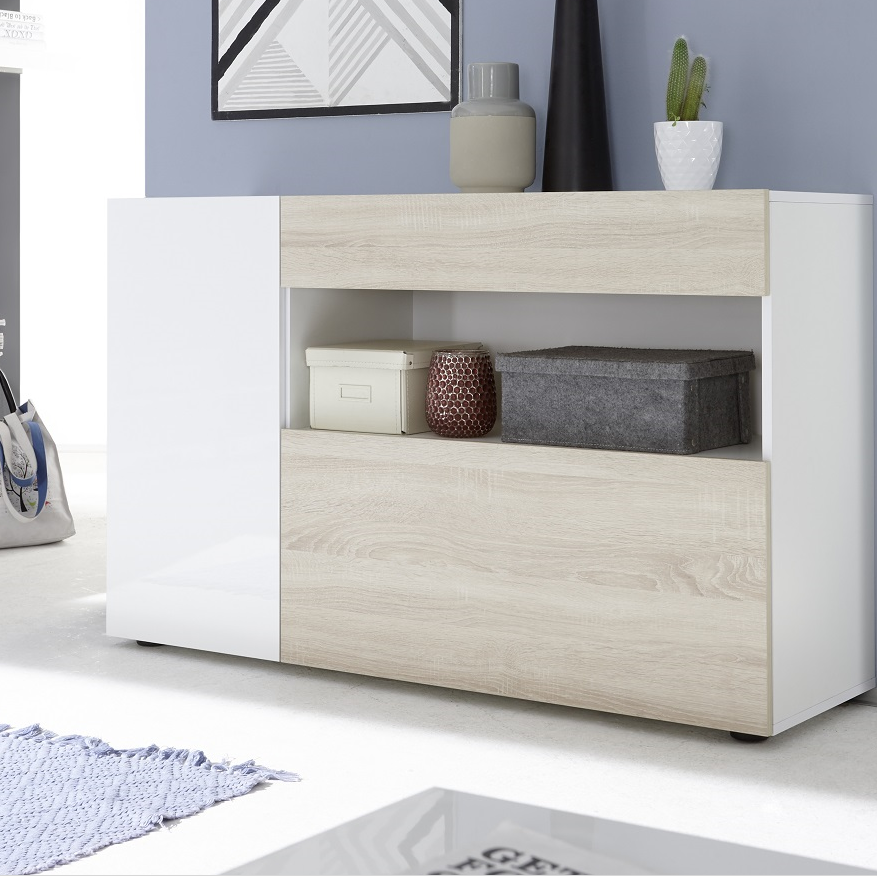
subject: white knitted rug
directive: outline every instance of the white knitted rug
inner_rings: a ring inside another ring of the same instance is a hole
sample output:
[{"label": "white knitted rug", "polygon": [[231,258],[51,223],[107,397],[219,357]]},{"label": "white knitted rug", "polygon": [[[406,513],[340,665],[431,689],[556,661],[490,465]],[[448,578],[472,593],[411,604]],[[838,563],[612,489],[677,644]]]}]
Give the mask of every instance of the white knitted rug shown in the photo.
[{"label": "white knitted rug", "polygon": [[298,775],[259,767],[251,761],[234,766],[209,762],[201,751],[161,749],[154,745],[140,749],[116,750],[95,737],[58,736],[35,725],[17,730],[0,723],[0,874],[32,874],[87,856],[109,845],[139,837],[158,827],[164,819],[177,819],[195,814],[213,804],[248,793],[255,785],[268,780],[299,781]]}]

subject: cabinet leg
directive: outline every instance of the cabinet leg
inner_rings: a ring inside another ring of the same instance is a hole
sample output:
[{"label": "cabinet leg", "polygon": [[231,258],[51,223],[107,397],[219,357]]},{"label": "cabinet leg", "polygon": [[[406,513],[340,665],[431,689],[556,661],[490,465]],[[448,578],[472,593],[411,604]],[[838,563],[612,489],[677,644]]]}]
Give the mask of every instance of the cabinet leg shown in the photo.
[{"label": "cabinet leg", "polygon": [[162,647],[162,643],[156,643],[138,640],[136,640],[136,644],[142,647]]},{"label": "cabinet leg", "polygon": [[751,734],[733,731],[730,731],[730,736],[737,741],[747,743],[756,743],[763,742],[770,738],[770,737]]}]

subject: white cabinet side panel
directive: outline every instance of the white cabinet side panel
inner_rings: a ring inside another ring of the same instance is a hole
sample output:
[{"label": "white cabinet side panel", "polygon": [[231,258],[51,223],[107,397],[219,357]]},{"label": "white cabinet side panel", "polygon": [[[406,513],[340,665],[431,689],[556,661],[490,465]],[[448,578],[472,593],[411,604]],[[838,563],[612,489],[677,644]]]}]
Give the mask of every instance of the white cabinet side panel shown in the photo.
[{"label": "white cabinet side panel", "polygon": [[844,692],[857,693],[875,677],[874,601],[874,443],[872,206],[773,202],[770,208],[771,296],[765,302],[764,376],[770,380],[766,453],[771,463],[772,641],[775,726],[781,730],[806,717],[820,704],[830,708]]},{"label": "white cabinet side panel", "polygon": [[281,367],[278,198],[152,199],[109,203],[109,380],[107,633],[115,636],[273,660],[279,659],[279,486]]}]

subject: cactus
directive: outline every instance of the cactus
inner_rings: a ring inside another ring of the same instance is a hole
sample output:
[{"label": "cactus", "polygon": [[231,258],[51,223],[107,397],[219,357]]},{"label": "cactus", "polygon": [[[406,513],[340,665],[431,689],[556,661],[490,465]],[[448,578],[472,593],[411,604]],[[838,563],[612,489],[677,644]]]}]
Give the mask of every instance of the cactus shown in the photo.
[{"label": "cactus", "polygon": [[676,40],[673,50],[667,93],[667,117],[669,121],[675,122],[680,120],[685,97],[689,68],[689,53],[687,41],[683,36]]},{"label": "cactus", "polygon": [[702,55],[698,55],[693,61],[688,89],[681,116],[682,120],[693,121],[698,120],[700,108],[703,104],[703,94],[706,87],[707,67],[707,61]]},{"label": "cactus", "polygon": [[696,56],[689,72],[689,48],[685,36],[680,36],[674,44],[667,93],[667,119],[675,125],[679,121],[698,121],[700,108],[703,104],[703,92],[708,89],[706,82],[708,67],[706,58],[701,55]]}]

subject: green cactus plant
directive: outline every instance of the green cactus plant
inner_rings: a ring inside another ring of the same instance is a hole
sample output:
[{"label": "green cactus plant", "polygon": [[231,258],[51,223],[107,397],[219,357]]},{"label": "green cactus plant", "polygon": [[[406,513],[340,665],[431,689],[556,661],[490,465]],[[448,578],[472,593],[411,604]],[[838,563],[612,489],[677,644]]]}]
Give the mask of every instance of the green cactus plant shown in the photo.
[{"label": "green cactus plant", "polygon": [[689,51],[687,41],[683,36],[676,40],[673,50],[667,93],[667,118],[674,123],[680,119],[685,98],[689,69]]},{"label": "green cactus plant", "polygon": [[686,96],[681,116],[682,120],[698,120],[700,109],[703,104],[703,94],[706,87],[706,80],[708,69],[706,60],[702,55],[698,55],[693,62]]},{"label": "green cactus plant", "polygon": [[707,83],[708,65],[705,57],[701,55],[696,56],[689,70],[689,49],[686,37],[679,37],[674,44],[667,93],[667,119],[675,125],[678,121],[698,121],[701,106],[705,106],[703,99],[704,91],[708,90]]}]

